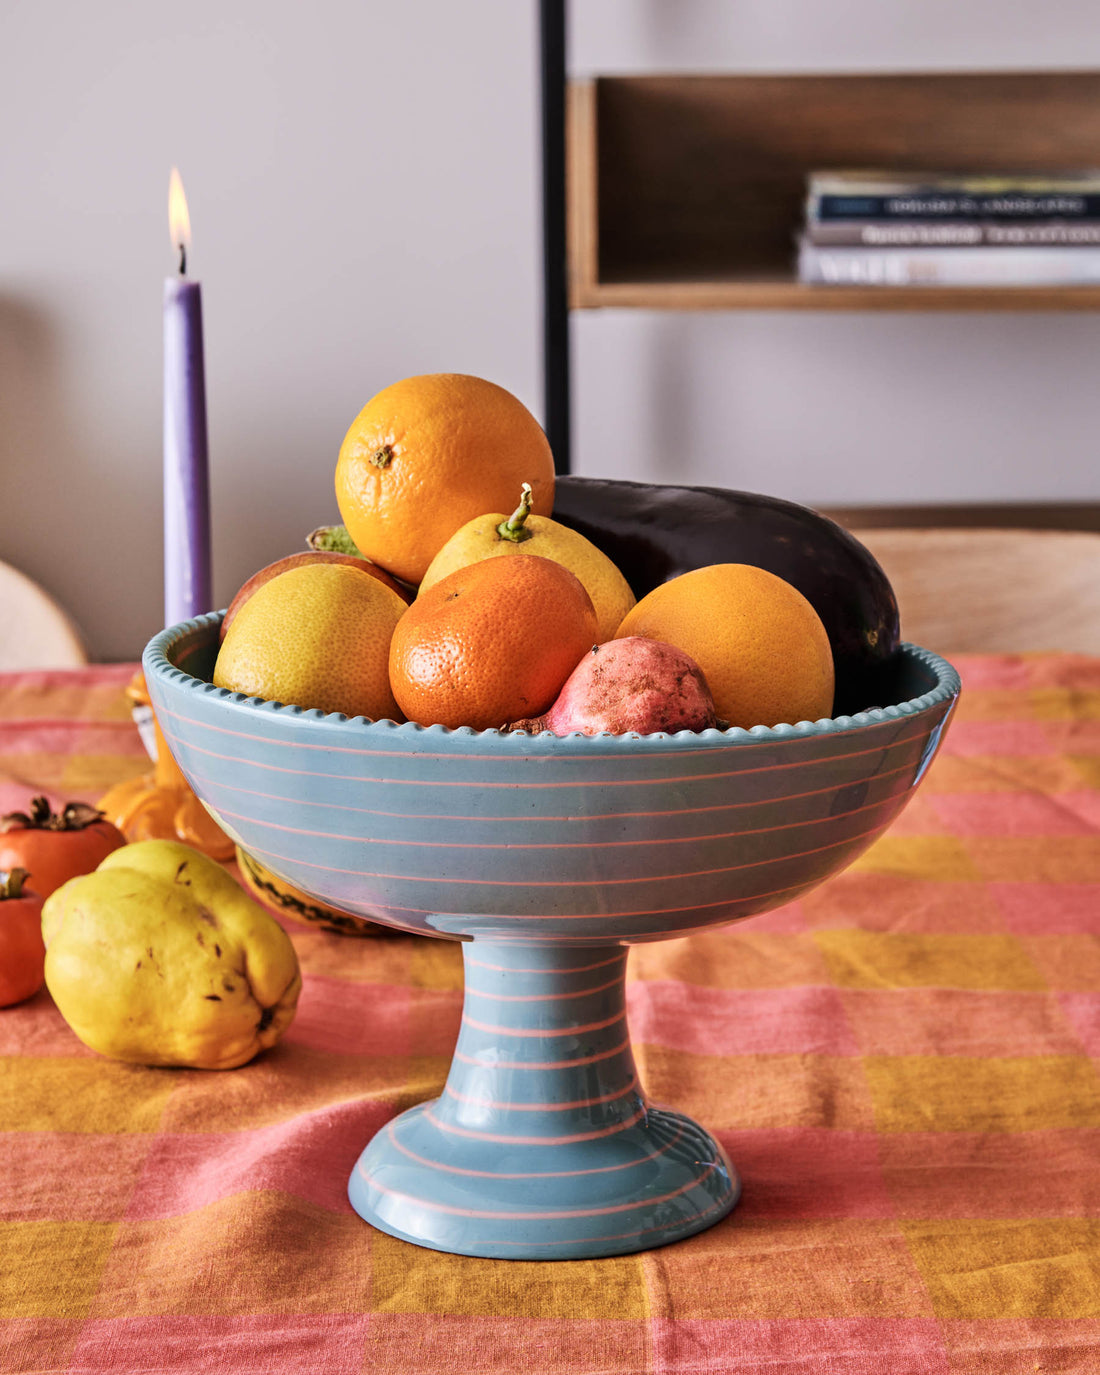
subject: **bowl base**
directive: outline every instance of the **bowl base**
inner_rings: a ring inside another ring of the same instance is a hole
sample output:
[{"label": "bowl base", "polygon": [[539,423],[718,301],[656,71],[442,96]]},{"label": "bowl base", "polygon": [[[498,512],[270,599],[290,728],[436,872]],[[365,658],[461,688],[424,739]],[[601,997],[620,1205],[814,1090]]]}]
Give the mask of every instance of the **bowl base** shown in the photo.
[{"label": "bowl base", "polygon": [[427,1247],[472,1256],[523,1259],[597,1258],[647,1249],[681,1239],[720,1220],[737,1202],[740,1184],[719,1144],[692,1119],[648,1103],[641,1088],[627,1029],[625,999],[626,948],[476,941],[464,944],[465,988],[462,1024],[443,1095],[401,1114],[370,1141],[351,1176],[348,1193],[355,1211],[384,1232]]},{"label": "bowl base", "polygon": [[353,1208],[369,1223],[390,1235],[430,1249],[485,1258],[539,1260],[599,1258],[651,1249],[686,1238],[717,1223],[733,1209],[740,1195],[740,1179],[719,1144],[692,1119],[672,1111],[645,1106],[638,1122],[612,1135],[552,1148],[554,1159],[531,1159],[532,1147],[501,1143],[488,1159],[484,1142],[458,1137],[441,1120],[445,1101],[437,1099],[404,1112],[374,1137],[358,1160],[347,1189]]}]

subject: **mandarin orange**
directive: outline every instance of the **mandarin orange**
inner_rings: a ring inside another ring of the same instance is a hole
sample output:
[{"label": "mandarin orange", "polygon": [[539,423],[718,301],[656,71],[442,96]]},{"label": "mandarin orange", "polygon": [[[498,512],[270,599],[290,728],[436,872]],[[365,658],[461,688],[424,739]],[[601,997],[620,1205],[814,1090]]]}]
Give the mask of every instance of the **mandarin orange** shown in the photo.
[{"label": "mandarin orange", "polygon": [[489,729],[541,713],[551,705],[565,681],[597,637],[597,618],[591,599],[578,578],[561,564],[543,557],[521,556],[477,562],[447,575],[415,600],[398,623],[390,647],[390,684],[398,704],[409,719],[427,725]]},{"label": "mandarin orange", "polygon": [[720,564],[689,571],[652,590],[626,615],[614,638],[640,636],[673,644],[697,661],[711,690],[717,715],[734,726],[790,724],[830,716],[834,689],[834,666],[829,640],[822,622],[807,599],[791,585],[768,571],[747,564]]},{"label": "mandarin orange", "polygon": [[435,555],[457,529],[487,511],[509,510],[523,481],[531,483],[535,513],[550,515],[554,491],[554,465],[548,442],[536,419],[514,395],[490,381],[461,374],[433,374],[409,378],[387,387],[371,399],[352,423],[340,449],[335,476],[336,497],[342,519],[357,548],[369,559],[410,584],[418,583]]}]

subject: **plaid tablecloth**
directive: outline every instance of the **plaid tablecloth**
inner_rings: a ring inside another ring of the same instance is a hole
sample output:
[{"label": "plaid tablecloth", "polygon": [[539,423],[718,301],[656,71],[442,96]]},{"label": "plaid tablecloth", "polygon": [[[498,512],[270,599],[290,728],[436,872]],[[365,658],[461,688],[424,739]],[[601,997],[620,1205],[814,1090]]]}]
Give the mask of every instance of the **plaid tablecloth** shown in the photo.
[{"label": "plaid tablecloth", "polygon": [[[357,940],[291,927],[306,977],[298,1017],[282,1045],[245,1068],[223,1073],[138,1068],[103,1060],[77,1043],[45,993],[0,1013],[0,1364],[3,1372],[497,1372],[501,1373],[767,1372],[771,1375],[1025,1375],[1100,1370],[1100,659],[1049,656],[962,658],[963,702],[944,749],[905,815],[853,868],[799,902],[744,924],[632,951],[629,1009],[640,1069],[651,1097],[692,1113],[720,1136],[744,1176],[744,1198],[728,1220],[688,1241],[646,1254],[594,1262],[495,1262],[451,1257],[407,1245],[368,1228],[347,1204],[344,1184],[363,1142],[391,1115],[441,1088],[461,1013],[461,963],[456,945],[409,937]],[[122,694],[131,665],[0,678],[0,808],[23,806],[32,792],[94,801],[110,783],[147,767]]]}]

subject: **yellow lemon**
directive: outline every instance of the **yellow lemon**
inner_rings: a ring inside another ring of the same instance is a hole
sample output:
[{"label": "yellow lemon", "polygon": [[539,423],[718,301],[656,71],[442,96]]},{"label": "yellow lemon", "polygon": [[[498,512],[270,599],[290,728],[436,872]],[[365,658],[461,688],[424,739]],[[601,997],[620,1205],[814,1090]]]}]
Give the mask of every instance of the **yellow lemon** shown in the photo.
[{"label": "yellow lemon", "polygon": [[531,514],[532,498],[530,485],[524,483],[519,507],[510,517],[500,512],[487,513],[465,524],[449,539],[430,564],[420,584],[421,593],[454,571],[487,559],[517,554],[541,556],[565,566],[576,576],[589,594],[597,615],[599,643],[612,638],[627,612],[634,606],[635,598],[626,580],[615,564],[583,535],[548,517]]},{"label": "yellow lemon", "polygon": [[371,575],[345,564],[326,563],[298,566],[267,581],[239,609],[220,648],[212,678],[215,685],[268,700],[373,719],[403,719],[390,689],[388,674],[389,641],[406,605],[400,596]]}]

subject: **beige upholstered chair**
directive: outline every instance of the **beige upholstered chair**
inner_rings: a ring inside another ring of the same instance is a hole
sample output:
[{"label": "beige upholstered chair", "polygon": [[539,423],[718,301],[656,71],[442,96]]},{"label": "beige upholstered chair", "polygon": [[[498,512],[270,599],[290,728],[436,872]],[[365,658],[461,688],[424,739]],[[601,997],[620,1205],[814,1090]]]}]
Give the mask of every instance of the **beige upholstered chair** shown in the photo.
[{"label": "beige upholstered chair", "polygon": [[852,531],[876,556],[890,579],[898,598],[903,638],[943,653],[1061,650],[1100,654],[1100,533],[1053,530],[980,528],[871,528]]},{"label": "beige upholstered chair", "polygon": [[0,562],[0,671],[40,668],[59,668],[76,667],[87,663],[87,654],[79,635],[66,613],[42,588],[20,571]]}]

